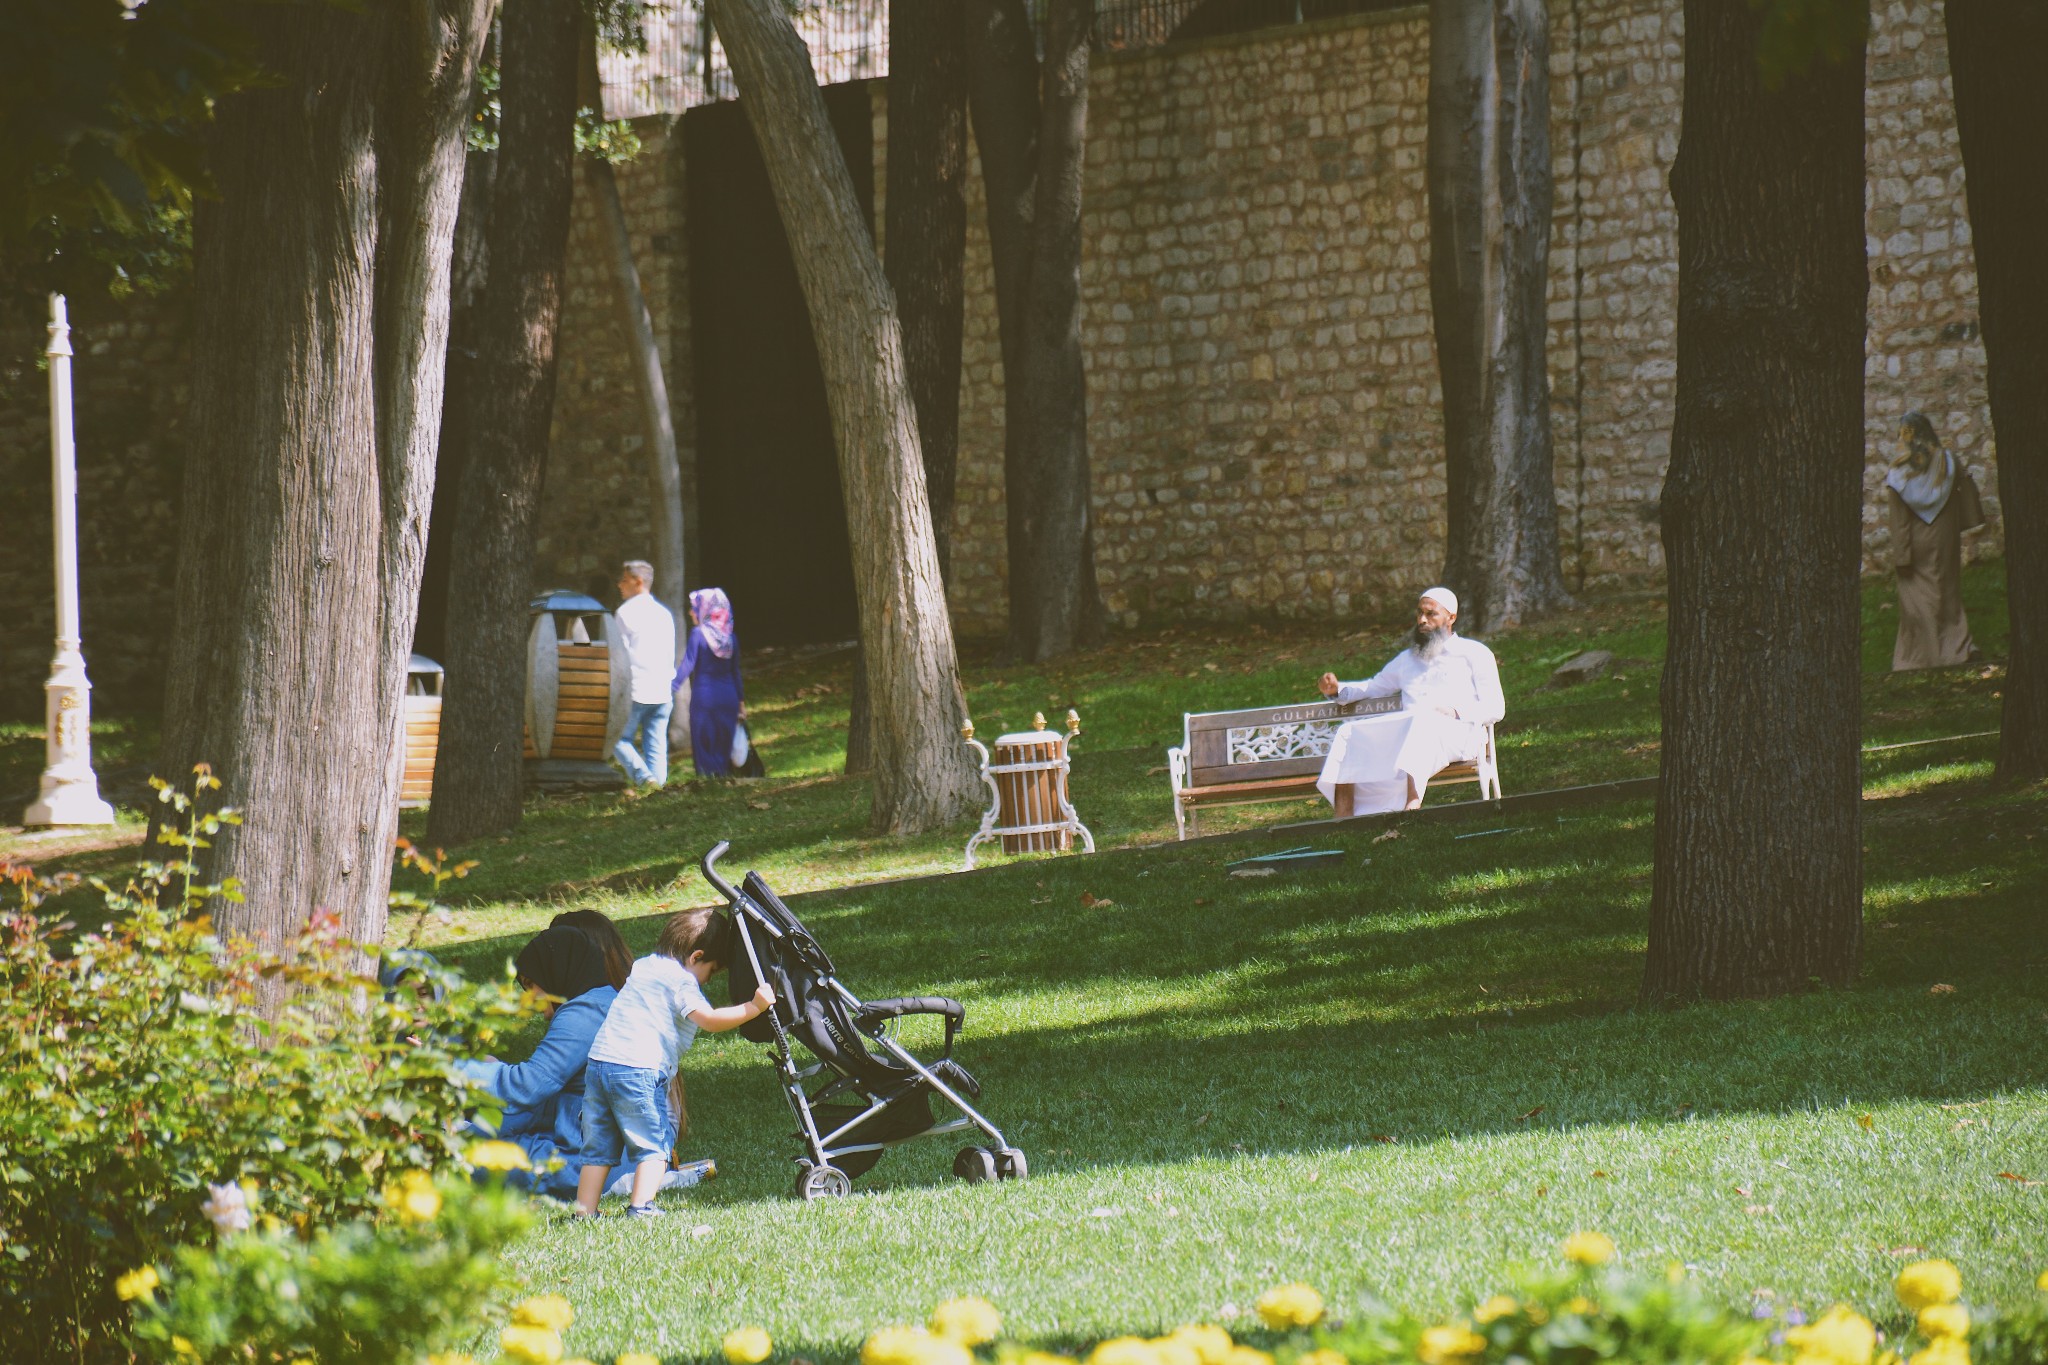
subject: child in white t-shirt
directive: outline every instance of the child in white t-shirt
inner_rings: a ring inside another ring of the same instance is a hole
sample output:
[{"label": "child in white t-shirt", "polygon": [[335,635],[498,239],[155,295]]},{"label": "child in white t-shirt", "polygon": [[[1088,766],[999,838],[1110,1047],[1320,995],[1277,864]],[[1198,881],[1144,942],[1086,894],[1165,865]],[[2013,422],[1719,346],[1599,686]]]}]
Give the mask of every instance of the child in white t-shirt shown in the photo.
[{"label": "child in white t-shirt", "polygon": [[763,983],[748,1003],[713,1009],[702,986],[723,970],[739,943],[730,919],[712,908],[679,912],[665,923],[653,953],[636,961],[592,1042],[585,1078],[581,1170],[576,1201],[581,1214],[594,1215],[612,1163],[623,1146],[635,1169],[628,1216],[658,1216],[662,1211],[651,1202],[660,1185],[667,1159],[666,1084],[699,1030],[722,1033],[750,1021],[773,1006],[773,992]]}]

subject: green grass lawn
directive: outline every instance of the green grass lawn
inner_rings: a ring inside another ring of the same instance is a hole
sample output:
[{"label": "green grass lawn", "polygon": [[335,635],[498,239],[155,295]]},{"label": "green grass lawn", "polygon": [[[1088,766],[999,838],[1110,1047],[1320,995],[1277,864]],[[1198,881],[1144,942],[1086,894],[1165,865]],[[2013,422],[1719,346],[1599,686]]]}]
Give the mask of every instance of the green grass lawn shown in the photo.
[{"label": "green grass lawn", "polygon": [[[1366,1292],[1421,1311],[1447,1310],[1500,1286],[1512,1265],[1548,1261],[1567,1232],[1597,1226],[1647,1271],[1677,1260],[1732,1306],[1761,1289],[1813,1310],[1841,1296],[1899,1322],[1886,1287],[1899,1266],[1926,1253],[1956,1260],[1977,1303],[2028,1294],[2048,1255],[2048,1168],[2048,791],[1992,789],[1987,738],[1879,751],[1866,757],[1866,954],[1857,986],[1793,999],[1662,1012],[1637,1009],[1653,846],[1649,803],[1619,800],[1535,814],[1333,828],[1287,841],[1345,850],[1341,865],[1269,878],[1231,878],[1224,864],[1271,845],[1240,840],[1175,844],[1163,762],[1182,713],[1308,697],[1317,673],[1367,674],[1396,646],[1395,625],[1337,637],[1327,628],[1162,633],[1127,639],[1054,667],[1022,667],[969,651],[966,669],[975,720],[985,736],[1078,706],[1085,722],[1073,790],[1104,854],[1005,861],[975,875],[886,880],[956,869],[969,826],[904,841],[865,834],[866,784],[837,773],[849,678],[845,657],[766,658],[750,667],[750,709],[773,776],[746,784],[684,784],[656,796],[541,799],[516,834],[458,851],[484,861],[428,941],[470,974],[495,973],[533,930],[570,904],[605,908],[644,951],[664,910],[710,900],[694,862],[719,837],[734,841],[727,874],[758,867],[811,925],[861,995],[950,993],[969,1005],[960,1056],[985,1084],[985,1108],[1033,1163],[1026,1184],[967,1187],[950,1178],[951,1145],[895,1151],[845,1201],[807,1206],[788,1199],[796,1143],[764,1049],[731,1037],[704,1040],[686,1061],[695,1130],[685,1150],[719,1159],[717,1180],[673,1196],[660,1223],[546,1221],[513,1255],[536,1289],[567,1293],[580,1311],[568,1349],[600,1361],[629,1348],[709,1360],[727,1328],[759,1322],[777,1338],[777,1359],[848,1360],[867,1331],[961,1292],[988,1295],[1020,1333],[1062,1343],[1205,1318],[1229,1323],[1273,1282],[1306,1278],[1344,1305]],[[1497,642],[1511,711],[1499,734],[1508,793],[1656,773],[1661,604],[1643,599],[1601,607]],[[1865,744],[1890,745],[1996,729],[1999,667],[1891,677],[1889,586],[1866,591]],[[1966,590],[1977,639],[1994,661],[2004,656],[2002,565],[1972,568]],[[1559,660],[1594,645],[1623,658],[1609,678],[1564,692],[1536,690]],[[1315,814],[1308,803],[1222,813],[1217,825],[1251,829]],[[21,765],[0,736],[0,775]]]}]

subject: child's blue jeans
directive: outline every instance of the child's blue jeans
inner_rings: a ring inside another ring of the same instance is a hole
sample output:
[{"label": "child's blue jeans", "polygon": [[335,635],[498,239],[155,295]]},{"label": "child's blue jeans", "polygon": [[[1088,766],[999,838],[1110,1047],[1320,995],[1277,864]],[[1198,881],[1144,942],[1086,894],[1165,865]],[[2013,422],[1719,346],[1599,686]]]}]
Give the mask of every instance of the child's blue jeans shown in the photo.
[{"label": "child's blue jeans", "polygon": [[666,1078],[655,1070],[593,1060],[586,1068],[581,1159],[584,1164],[610,1166],[624,1146],[627,1163],[635,1166],[653,1157],[667,1158]]}]

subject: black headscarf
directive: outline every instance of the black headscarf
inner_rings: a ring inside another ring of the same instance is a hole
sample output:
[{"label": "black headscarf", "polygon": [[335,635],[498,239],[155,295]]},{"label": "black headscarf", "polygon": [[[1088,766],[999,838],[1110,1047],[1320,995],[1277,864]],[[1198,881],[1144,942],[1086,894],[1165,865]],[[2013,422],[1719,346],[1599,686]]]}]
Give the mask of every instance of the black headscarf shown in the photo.
[{"label": "black headscarf", "polygon": [[549,994],[566,999],[573,999],[596,988],[610,985],[602,951],[588,934],[569,925],[546,929],[526,944],[516,958],[516,973]]}]

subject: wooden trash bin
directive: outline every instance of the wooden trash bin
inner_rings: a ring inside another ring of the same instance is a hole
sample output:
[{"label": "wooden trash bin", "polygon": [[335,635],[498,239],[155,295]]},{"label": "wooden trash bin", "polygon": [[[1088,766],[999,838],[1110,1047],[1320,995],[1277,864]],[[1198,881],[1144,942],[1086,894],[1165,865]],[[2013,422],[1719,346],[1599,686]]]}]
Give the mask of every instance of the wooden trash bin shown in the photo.
[{"label": "wooden trash bin", "polygon": [[1049,731],[1011,733],[998,737],[992,747],[992,768],[998,789],[998,828],[1025,831],[1001,834],[1002,849],[1006,853],[1072,850],[1074,830],[1062,813],[1068,797],[1061,736]]},{"label": "wooden trash bin", "polygon": [[1090,854],[1094,851],[1092,835],[1078,817],[1069,796],[1070,745],[1081,729],[1078,714],[1068,711],[1066,735],[1048,731],[1043,713],[1034,716],[1035,730],[999,736],[992,751],[975,740],[971,719],[962,725],[963,740],[980,755],[981,776],[991,792],[991,803],[965,850],[965,867],[974,868],[976,846],[999,836],[1004,853],[1071,851],[1077,834]]},{"label": "wooden trash bin", "polygon": [[529,606],[534,615],[528,646],[528,678],[523,749],[528,783],[547,789],[623,787],[624,777],[607,760],[613,746],[625,729],[630,709],[630,677],[624,649],[616,644],[617,622],[599,602],[582,594],[556,591],[535,599]]},{"label": "wooden trash bin", "polygon": [[441,718],[444,669],[436,662],[416,653],[410,656],[406,694],[403,700],[403,734],[404,758],[400,805],[402,809],[426,806],[431,800]]}]

